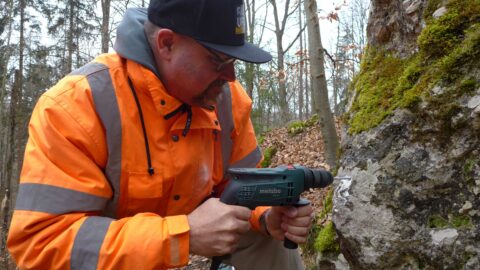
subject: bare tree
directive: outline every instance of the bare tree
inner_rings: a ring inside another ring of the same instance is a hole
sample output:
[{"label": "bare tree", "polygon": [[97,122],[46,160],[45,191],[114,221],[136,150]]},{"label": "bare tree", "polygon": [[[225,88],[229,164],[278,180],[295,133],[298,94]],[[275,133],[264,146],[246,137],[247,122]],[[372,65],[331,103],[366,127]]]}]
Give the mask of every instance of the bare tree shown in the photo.
[{"label": "bare tree", "polygon": [[[300,46],[299,51],[297,54],[299,58],[299,91],[298,89],[299,99],[298,101],[299,105],[299,117],[301,120],[304,119],[304,92],[305,94],[304,83],[303,78],[304,74],[305,52],[303,42],[304,42],[303,35],[300,35],[299,40],[299,44]],[[299,29],[301,32],[303,28],[302,17],[303,11],[300,4],[298,9],[299,15]]]},{"label": "bare tree", "polygon": [[[260,8],[257,6],[257,2],[254,0],[246,0],[245,3],[247,26],[246,40],[251,43],[255,44],[259,44],[261,42],[265,28],[265,24],[268,12],[268,7],[265,5],[261,5]],[[259,71],[258,65],[251,63],[244,62],[244,74],[243,79],[246,90],[248,95],[253,99],[253,93],[255,85],[256,75]],[[260,18],[259,13],[263,7],[264,12],[261,16],[264,18]],[[256,23],[259,19],[261,20],[260,24]],[[258,33],[257,30],[257,26],[261,27],[260,28]]]},{"label": "bare tree", "polygon": [[[1,207],[2,207],[1,234],[0,245],[2,258],[7,258],[8,254],[6,250],[6,234],[10,221],[12,206],[11,196],[12,190],[12,182],[13,184],[17,147],[16,148],[17,118],[17,109],[21,99],[22,99],[23,77],[25,42],[25,0],[20,0],[19,3],[20,23],[19,30],[19,48],[18,52],[19,58],[18,62],[19,68],[15,71],[14,84],[11,91],[10,102],[7,125],[7,143],[4,151],[6,151],[5,165],[5,172],[2,179],[3,195]],[[4,268],[9,269],[9,261],[4,259]]]},{"label": "bare tree", "polygon": [[301,2],[299,2],[291,8],[290,5],[290,0],[286,0],[284,6],[284,12],[282,18],[279,17],[279,12],[277,6],[276,0],[269,0],[273,8],[273,11],[275,27],[274,31],[276,39],[277,51],[277,57],[276,61],[278,73],[277,75],[278,81],[278,92],[279,94],[278,99],[281,117],[281,121],[286,121],[290,119],[288,102],[287,97],[287,89],[285,81],[286,77],[285,70],[285,53],[289,50],[299,37],[303,31],[299,31],[298,35],[292,40],[290,44],[284,47],[283,41],[288,19],[291,15],[295,13]]},{"label": "bare tree", "polygon": [[110,12],[111,0],[101,0],[102,14],[101,35],[101,52],[103,53],[107,53],[109,48],[110,34],[109,24],[110,18]]},{"label": "bare tree", "polygon": [[307,17],[308,41],[310,66],[312,77],[312,97],[315,101],[315,111],[319,117],[319,121],[325,145],[325,154],[327,163],[332,169],[335,165],[336,161],[336,155],[338,146],[338,142],[333,115],[330,109],[329,102],[327,85],[324,64],[324,50],[322,44],[318,17],[316,0],[305,0],[304,4]]}]

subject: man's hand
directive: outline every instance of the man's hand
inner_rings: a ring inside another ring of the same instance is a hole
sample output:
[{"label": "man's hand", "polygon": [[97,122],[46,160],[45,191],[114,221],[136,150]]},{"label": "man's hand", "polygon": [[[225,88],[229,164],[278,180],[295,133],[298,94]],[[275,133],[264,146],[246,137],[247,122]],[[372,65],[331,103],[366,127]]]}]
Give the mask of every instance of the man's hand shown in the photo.
[{"label": "man's hand", "polygon": [[310,204],[309,206],[295,207],[290,206],[286,207],[274,206],[265,213],[266,228],[272,237],[279,240],[284,240],[285,237],[296,243],[305,243],[307,239],[308,233],[313,219],[312,216],[313,210]]},{"label": "man's hand", "polygon": [[245,207],[227,205],[219,201],[219,198],[212,198],[206,201],[187,216],[190,228],[190,252],[201,256],[210,257],[233,253],[236,248],[241,235],[250,229],[249,219],[251,214],[251,210]]}]

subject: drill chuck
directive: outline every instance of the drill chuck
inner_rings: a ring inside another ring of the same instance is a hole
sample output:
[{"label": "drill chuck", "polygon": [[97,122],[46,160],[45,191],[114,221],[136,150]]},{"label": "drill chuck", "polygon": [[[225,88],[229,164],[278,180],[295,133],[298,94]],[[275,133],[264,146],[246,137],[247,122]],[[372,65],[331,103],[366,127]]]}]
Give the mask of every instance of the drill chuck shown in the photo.
[{"label": "drill chuck", "polygon": [[311,188],[322,188],[326,187],[332,183],[334,179],[331,173],[327,171],[324,170],[312,169],[301,166],[297,166],[296,168],[302,168],[304,172],[305,176],[304,189],[307,190]]}]

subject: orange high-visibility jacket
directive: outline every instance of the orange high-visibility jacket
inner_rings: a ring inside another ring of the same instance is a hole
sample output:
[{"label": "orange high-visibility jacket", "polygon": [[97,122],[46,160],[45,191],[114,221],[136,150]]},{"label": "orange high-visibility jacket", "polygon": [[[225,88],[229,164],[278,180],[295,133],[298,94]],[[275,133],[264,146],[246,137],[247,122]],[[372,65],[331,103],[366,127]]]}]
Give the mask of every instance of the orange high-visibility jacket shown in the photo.
[{"label": "orange high-visibility jacket", "polygon": [[[211,111],[197,107],[186,106],[168,94],[158,77],[150,50],[143,34],[143,22],[146,18],[145,9],[128,10],[120,29],[115,48],[118,53],[101,55],[92,62],[68,75],[40,98],[32,114],[17,200],[8,238],[8,249],[21,269],[160,269],[188,264],[189,244],[189,227],[186,215],[191,212],[217,188],[225,185],[224,174],[228,167],[254,167],[261,159],[261,153],[256,141],[250,119],[251,101],[238,82],[229,83],[218,99],[216,110]],[[258,208],[252,213],[251,224],[258,230],[258,218],[266,208]]]}]

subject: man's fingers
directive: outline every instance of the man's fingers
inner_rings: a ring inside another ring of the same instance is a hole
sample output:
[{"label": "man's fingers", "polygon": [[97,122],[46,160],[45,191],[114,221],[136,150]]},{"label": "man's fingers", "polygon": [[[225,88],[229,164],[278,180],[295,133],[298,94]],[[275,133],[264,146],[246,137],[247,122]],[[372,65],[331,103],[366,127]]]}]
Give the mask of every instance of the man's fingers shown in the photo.
[{"label": "man's fingers", "polygon": [[292,234],[291,234],[288,232],[286,232],[285,237],[290,240],[296,243],[301,244],[306,242],[307,238],[306,236],[300,236]]},{"label": "man's fingers", "polygon": [[282,223],[288,224],[288,225],[304,227],[308,227],[311,225],[313,218],[310,216],[306,216],[292,219],[284,216],[283,218],[282,216]]},{"label": "man's fingers", "polygon": [[282,223],[281,228],[287,233],[298,236],[305,237],[307,236],[309,232],[309,228],[307,227],[303,227],[288,225],[284,223]]},{"label": "man's fingers", "polygon": [[308,216],[312,214],[313,210],[312,206],[310,205],[305,205],[307,206],[298,207],[297,210],[297,217],[299,217]]},{"label": "man's fingers", "polygon": [[246,222],[237,222],[238,226],[237,224],[237,229],[235,231],[241,234],[244,233],[248,232],[249,231],[251,226],[249,221],[244,221]]},{"label": "man's fingers", "polygon": [[243,220],[249,221],[248,220],[250,219],[251,215],[251,210],[245,207],[239,206],[230,206],[233,210],[236,218]]}]

